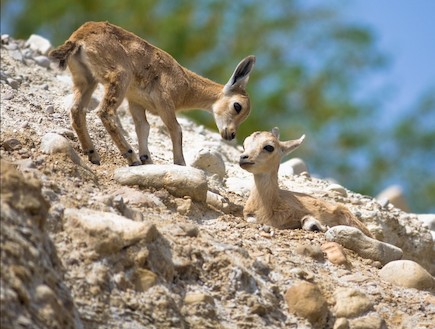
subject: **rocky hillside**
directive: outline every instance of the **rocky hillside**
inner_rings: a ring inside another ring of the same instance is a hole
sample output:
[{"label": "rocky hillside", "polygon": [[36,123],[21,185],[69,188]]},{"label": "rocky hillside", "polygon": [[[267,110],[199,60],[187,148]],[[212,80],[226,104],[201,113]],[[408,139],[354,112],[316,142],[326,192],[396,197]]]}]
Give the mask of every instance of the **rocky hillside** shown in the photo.
[{"label": "rocky hillside", "polygon": [[[155,165],[128,168],[94,112],[102,90],[97,90],[89,108],[88,126],[101,156],[102,165],[91,165],[81,152],[75,133],[71,130],[68,109],[72,99],[69,72],[61,72],[45,57],[50,46],[49,41],[33,36],[24,42],[2,35],[1,55],[1,328],[320,328],[433,328],[435,322],[434,245],[430,231],[419,220],[417,215],[403,212],[387,203],[380,203],[372,197],[360,195],[340,186],[298,171],[301,162],[294,159],[283,165],[280,179],[283,187],[346,205],[369,229],[376,239],[367,238],[357,230],[346,227],[333,227],[325,233],[296,230],[277,230],[272,227],[244,222],[242,212],[253,178],[237,165],[242,148],[224,141],[217,135],[180,116],[184,136],[184,148],[188,167],[173,166],[171,145],[168,133],[158,117],[148,116],[151,125],[150,148]],[[126,136],[137,149],[133,123],[126,106],[119,109],[120,120]]]}]

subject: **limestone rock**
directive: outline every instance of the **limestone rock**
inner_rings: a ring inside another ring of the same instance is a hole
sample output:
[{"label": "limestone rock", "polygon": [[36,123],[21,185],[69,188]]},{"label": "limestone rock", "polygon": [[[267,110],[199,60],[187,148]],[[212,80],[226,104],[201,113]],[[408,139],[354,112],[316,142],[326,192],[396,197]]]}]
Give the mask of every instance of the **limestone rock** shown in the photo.
[{"label": "limestone rock", "polygon": [[328,313],[328,309],[326,301],[317,285],[307,282],[301,281],[289,287],[285,295],[285,298],[290,312],[307,319],[312,324],[314,328],[324,328]]},{"label": "limestone rock", "polygon": [[299,158],[291,158],[280,165],[279,170],[279,175],[283,176],[288,175],[299,175],[303,173],[304,172],[308,172],[308,170],[307,166],[303,160]]},{"label": "limestone rock", "polygon": [[1,328],[52,328],[79,329],[83,328],[70,292],[63,281],[62,274],[58,270],[62,266],[52,240],[45,230],[45,224],[49,206],[42,196],[40,182],[29,175],[23,175],[14,166],[2,160],[0,165],[1,175],[1,191],[0,204],[1,218],[1,267]]},{"label": "limestone rock", "polygon": [[26,42],[25,45],[31,49],[32,50],[40,53],[44,55],[48,54],[48,52],[52,46],[49,40],[48,40],[41,36],[34,34],[32,34]]},{"label": "limestone rock", "polygon": [[424,226],[428,228],[430,230],[432,237],[432,238],[435,242],[435,214],[418,214],[417,216],[418,220],[422,222]]},{"label": "limestone rock", "polygon": [[325,236],[328,241],[336,242],[347,248],[356,252],[361,257],[379,261],[383,264],[386,264],[391,261],[400,259],[402,257],[403,253],[401,249],[390,244],[382,242],[366,236],[358,229],[354,227],[340,225],[330,228],[325,234]]},{"label": "limestone rock", "polygon": [[78,209],[67,208],[64,213],[67,223],[72,235],[77,239],[86,239],[98,254],[107,254],[118,251],[125,247],[129,246],[141,240],[147,243],[153,242],[158,237],[158,232],[154,224],[143,222],[136,222],[116,214],[92,210],[84,208]]},{"label": "limestone rock", "polygon": [[58,134],[54,133],[47,133],[42,137],[40,146],[43,153],[48,154],[62,153],[67,155],[73,162],[85,168],[89,169],[86,164],[85,165],[81,159],[75,151],[69,141],[64,137]]},{"label": "limestone rock", "polygon": [[413,288],[421,290],[426,290],[435,289],[435,281],[433,277],[421,266],[417,263],[413,261],[407,260],[398,260],[389,263],[382,268],[379,273],[380,277],[384,280],[396,285],[409,288]]},{"label": "limestone rock", "polygon": [[195,155],[192,160],[190,164],[192,167],[200,169],[206,172],[206,173],[213,174],[217,175],[220,179],[224,178],[226,174],[225,164],[223,160],[222,156],[219,152],[212,150],[208,148],[201,148]]},{"label": "limestone rock", "polygon": [[179,197],[189,196],[196,201],[205,202],[207,198],[207,191],[208,187],[206,177],[203,171],[190,167],[174,165],[145,165],[147,166],[127,167],[120,168],[115,170],[114,177],[121,185],[137,185],[148,188],[153,187],[157,189],[166,188],[172,195]]},{"label": "limestone rock", "polygon": [[335,313],[338,318],[343,317],[347,318],[351,318],[359,316],[363,314],[369,310],[373,307],[372,303],[366,295],[359,291],[352,288],[339,288],[334,292],[334,297],[336,301],[336,304],[334,308]]},{"label": "limestone rock", "polygon": [[330,184],[327,188],[328,191],[332,191],[344,197],[348,196],[347,195],[347,192],[345,188],[342,186],[338,184],[334,183],[335,184]]},{"label": "limestone rock", "polygon": [[417,216],[420,221],[427,227],[432,231],[435,231],[435,214],[418,214]]}]

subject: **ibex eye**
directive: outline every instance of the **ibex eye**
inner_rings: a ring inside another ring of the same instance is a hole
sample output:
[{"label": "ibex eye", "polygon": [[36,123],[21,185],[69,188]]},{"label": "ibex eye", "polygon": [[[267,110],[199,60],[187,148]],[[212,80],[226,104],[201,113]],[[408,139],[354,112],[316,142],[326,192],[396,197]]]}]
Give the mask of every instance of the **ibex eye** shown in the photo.
[{"label": "ibex eye", "polygon": [[265,150],[269,152],[273,152],[274,151],[274,147],[270,145],[266,145],[265,147],[264,145],[264,150]]},{"label": "ibex eye", "polygon": [[233,104],[233,105],[236,112],[239,113],[240,113],[242,109],[242,105],[240,103],[236,102]]}]

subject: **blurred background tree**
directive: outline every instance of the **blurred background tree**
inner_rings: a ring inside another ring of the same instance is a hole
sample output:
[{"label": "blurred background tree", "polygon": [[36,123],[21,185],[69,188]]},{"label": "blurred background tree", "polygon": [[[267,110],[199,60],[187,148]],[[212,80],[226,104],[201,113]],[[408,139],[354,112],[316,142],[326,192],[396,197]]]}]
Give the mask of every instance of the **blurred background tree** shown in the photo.
[{"label": "blurred background tree", "polygon": [[[57,47],[81,24],[90,20],[107,20],[133,32],[173,55],[181,64],[200,74],[222,83],[226,82],[235,66],[245,55],[254,54],[258,58],[248,86],[254,110],[239,131],[238,138],[240,142],[254,130],[268,130],[278,125],[283,139],[292,139],[306,133],[307,139],[296,155],[306,161],[312,173],[322,177],[331,177],[352,190],[373,196],[390,184],[400,184],[404,189],[413,212],[435,212],[435,126],[434,122],[435,92],[430,90],[400,117],[392,118],[382,112],[383,102],[389,91],[389,86],[381,86],[374,90],[367,87],[373,73],[387,68],[389,60],[378,50],[372,29],[346,20],[338,6],[305,5],[304,1],[284,0],[257,1],[251,0],[132,0],[128,1],[106,0],[1,0],[2,20],[6,18],[12,37],[26,39],[32,32],[45,36]],[[212,118],[208,113],[193,111],[187,115],[211,129],[216,129]]]}]

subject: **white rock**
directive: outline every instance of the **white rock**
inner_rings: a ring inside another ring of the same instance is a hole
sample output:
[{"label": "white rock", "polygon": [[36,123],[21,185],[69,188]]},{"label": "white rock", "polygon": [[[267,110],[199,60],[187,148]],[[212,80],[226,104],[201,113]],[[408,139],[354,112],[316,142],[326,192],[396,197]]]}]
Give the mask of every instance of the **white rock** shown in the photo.
[{"label": "white rock", "polygon": [[48,54],[48,52],[52,46],[49,40],[46,39],[41,36],[34,34],[32,34],[27,41],[26,40],[25,46],[44,55]]},{"label": "white rock", "polygon": [[77,209],[69,208],[65,210],[64,215],[67,222],[67,226],[73,237],[78,240],[85,240],[96,249],[97,252],[104,254],[120,250],[125,247],[133,244],[143,239],[147,243],[154,241],[157,238],[158,232],[154,224],[143,222],[137,222],[116,214],[112,213],[97,211],[85,208]]},{"label": "white rock", "polygon": [[63,153],[69,156],[73,162],[89,170],[90,170],[75,151],[68,140],[64,137],[58,134],[54,133],[47,133],[42,137],[40,146],[43,153],[48,154]]},{"label": "white rock", "polygon": [[361,257],[379,261],[383,264],[386,264],[391,261],[401,259],[403,253],[401,249],[393,245],[370,238],[365,235],[357,228],[349,226],[340,225],[330,228],[325,234],[326,240],[336,242],[347,248],[356,252]]},{"label": "white rock", "polygon": [[417,217],[429,230],[434,231],[435,231],[435,214],[418,214]]},{"label": "white rock", "polygon": [[345,188],[339,184],[331,184],[326,188],[328,191],[332,191],[335,192],[340,195],[344,197],[348,196],[347,195],[347,192]]},{"label": "white rock", "polygon": [[218,177],[222,179],[225,177],[226,173],[225,163],[224,162],[222,156],[219,152],[212,150],[208,148],[203,148],[196,152],[191,161],[190,165],[195,168],[201,169],[208,173],[218,175]]},{"label": "white rock", "polygon": [[285,162],[280,165],[279,170],[279,175],[284,176],[289,175],[287,176],[295,175],[299,175],[303,173],[304,172],[308,172],[308,169],[305,163],[302,159],[298,158],[292,158]]},{"label": "white rock", "polygon": [[207,198],[207,193],[208,187],[205,173],[201,170],[192,167],[173,165],[152,165],[148,165],[133,167],[125,167],[115,170],[114,177],[121,185],[137,185],[148,188],[153,187],[157,189],[166,188],[172,195],[179,197],[190,196],[193,200],[205,202]]},{"label": "white rock", "polygon": [[409,288],[413,288],[421,290],[429,290],[435,288],[435,282],[433,277],[421,266],[417,263],[413,261],[409,260],[398,260],[389,263],[382,268],[379,273],[380,277],[384,280],[396,285]]}]

